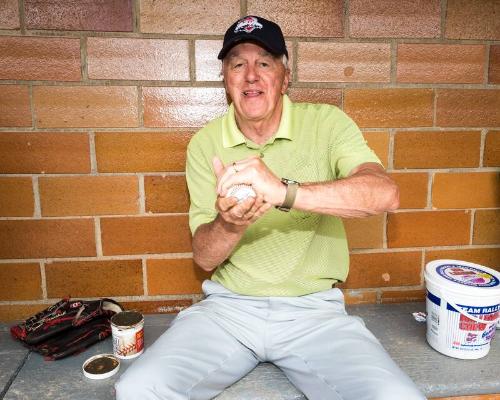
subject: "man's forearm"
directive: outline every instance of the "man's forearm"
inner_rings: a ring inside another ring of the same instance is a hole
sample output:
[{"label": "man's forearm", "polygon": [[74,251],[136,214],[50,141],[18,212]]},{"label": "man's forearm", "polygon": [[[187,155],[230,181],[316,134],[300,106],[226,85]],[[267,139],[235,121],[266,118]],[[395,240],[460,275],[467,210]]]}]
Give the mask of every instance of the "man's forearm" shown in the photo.
[{"label": "man's forearm", "polygon": [[192,243],[193,247],[193,257],[196,264],[206,271],[211,271],[227,259],[242,237],[246,227],[242,225],[236,225],[226,222],[219,214],[213,222],[199,226],[194,235]]},{"label": "man's forearm", "polygon": [[397,185],[384,173],[379,173],[372,171],[362,170],[346,178],[330,182],[314,183],[301,185],[297,193],[294,208],[305,211],[338,216],[346,218],[371,216],[386,211],[393,211],[399,207],[399,191]]}]

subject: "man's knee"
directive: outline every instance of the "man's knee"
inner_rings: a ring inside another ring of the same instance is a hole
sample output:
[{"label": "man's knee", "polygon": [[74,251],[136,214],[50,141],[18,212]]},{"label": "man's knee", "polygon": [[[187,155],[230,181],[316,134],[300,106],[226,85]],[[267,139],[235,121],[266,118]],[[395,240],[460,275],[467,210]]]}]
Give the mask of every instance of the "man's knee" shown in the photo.
[{"label": "man's knee", "polygon": [[154,374],[148,374],[142,373],[138,376],[132,371],[127,371],[115,384],[116,396],[116,400],[163,400],[167,399],[172,400],[187,400],[189,397],[176,387],[174,374],[169,374],[169,378],[165,379],[158,375]]}]

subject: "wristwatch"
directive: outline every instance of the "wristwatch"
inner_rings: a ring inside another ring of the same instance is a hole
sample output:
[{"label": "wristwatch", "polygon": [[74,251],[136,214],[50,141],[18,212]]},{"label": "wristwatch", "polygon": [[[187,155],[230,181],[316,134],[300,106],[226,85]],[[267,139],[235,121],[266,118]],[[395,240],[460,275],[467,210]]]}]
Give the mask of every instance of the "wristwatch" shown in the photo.
[{"label": "wristwatch", "polygon": [[296,197],[297,190],[300,185],[299,182],[289,179],[285,178],[281,178],[281,182],[287,186],[286,194],[284,202],[279,206],[275,206],[279,211],[289,212],[293,205]]}]

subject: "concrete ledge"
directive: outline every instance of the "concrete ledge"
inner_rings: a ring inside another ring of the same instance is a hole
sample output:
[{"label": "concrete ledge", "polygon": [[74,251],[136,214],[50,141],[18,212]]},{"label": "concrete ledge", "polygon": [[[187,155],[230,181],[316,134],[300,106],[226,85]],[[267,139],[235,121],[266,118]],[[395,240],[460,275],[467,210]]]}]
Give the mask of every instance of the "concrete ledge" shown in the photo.
[{"label": "concrete ledge", "polygon": [[[435,351],[427,345],[425,337],[425,323],[417,323],[410,313],[425,310],[425,303],[406,303],[402,304],[366,305],[348,307],[349,314],[361,316],[370,330],[376,335],[393,358],[409,375],[429,398],[439,398],[446,397],[450,400],[462,397],[468,400],[487,400],[500,399],[500,339],[495,339],[492,343],[492,347],[487,357],[477,360],[459,360],[445,356]],[[82,374],[81,367],[86,358],[96,354],[112,352],[112,344],[110,339],[96,345],[79,355],[54,362],[46,362],[38,354],[29,352],[10,338],[7,325],[0,326],[0,400],[34,399],[39,400],[65,400],[69,399],[88,400],[110,400],[115,399],[113,385],[117,378],[134,360],[122,360],[120,372],[113,377],[102,381],[89,380]],[[218,396],[216,400],[305,400],[304,396],[294,388],[280,370],[270,364],[261,364],[252,372]],[[172,319],[173,315],[147,315],[145,326],[145,338],[146,346],[154,341],[166,328]]]}]

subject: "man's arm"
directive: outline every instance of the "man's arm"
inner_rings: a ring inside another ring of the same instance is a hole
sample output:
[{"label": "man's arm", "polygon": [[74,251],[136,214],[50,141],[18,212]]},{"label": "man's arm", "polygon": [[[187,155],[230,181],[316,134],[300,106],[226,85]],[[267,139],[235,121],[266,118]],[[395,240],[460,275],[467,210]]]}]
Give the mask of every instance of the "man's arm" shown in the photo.
[{"label": "man's arm", "polygon": [[[313,183],[304,183],[299,187],[293,208],[301,210],[347,218],[374,215],[386,211],[393,211],[399,207],[399,192],[398,187],[379,164],[369,162],[360,165],[352,170],[347,178],[332,181]],[[237,163],[238,169],[237,174],[228,170],[219,178],[217,189],[219,195],[224,196],[231,185],[244,183],[252,185],[255,191],[263,196],[264,200],[274,206],[283,204],[286,192],[286,187],[267,167],[261,159],[256,157],[251,157]]]},{"label": "man's arm", "polygon": [[338,216],[343,218],[362,217],[378,214],[387,211],[395,211],[399,206],[399,189],[395,182],[390,178],[379,164],[373,163],[364,163],[355,168],[346,178],[327,182],[304,184],[299,187],[294,205],[295,208],[305,211]]},{"label": "man's arm", "polygon": [[[200,225],[196,230],[193,236],[192,244],[193,250],[193,257],[196,264],[206,271],[210,271],[214,269],[229,257],[243,235],[248,225],[253,223],[272,206],[269,204],[265,203],[261,194],[255,198],[251,197],[240,203],[233,197],[218,197],[215,206],[218,212],[217,216],[212,222]],[[219,178],[229,168],[225,168],[219,159],[214,159],[214,171]]]}]

